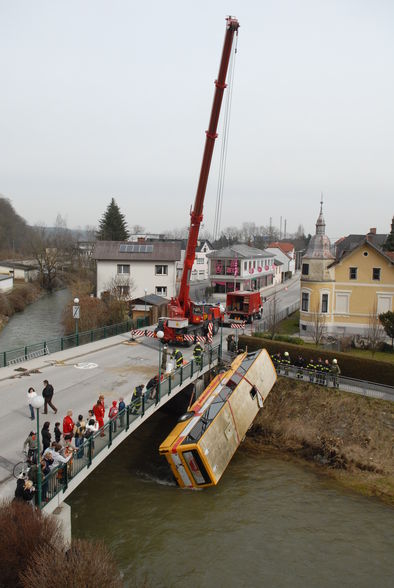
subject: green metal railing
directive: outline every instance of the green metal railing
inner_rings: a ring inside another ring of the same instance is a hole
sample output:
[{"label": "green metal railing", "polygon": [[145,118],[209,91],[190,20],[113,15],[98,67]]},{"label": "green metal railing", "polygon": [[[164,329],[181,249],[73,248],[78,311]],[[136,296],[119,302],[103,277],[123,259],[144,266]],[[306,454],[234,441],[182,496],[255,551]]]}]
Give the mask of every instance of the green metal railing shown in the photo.
[{"label": "green metal railing", "polygon": [[120,334],[135,329],[139,329],[149,325],[149,317],[144,317],[134,320],[130,320],[120,323],[106,326],[99,328],[81,332],[59,338],[32,344],[5,351],[0,351],[0,368],[9,365],[19,364],[27,360],[32,359],[52,353],[65,350]]},{"label": "green metal railing", "polygon": [[107,447],[109,448],[120,433],[128,430],[133,422],[143,417],[149,408],[159,403],[162,398],[169,396],[174,389],[188,379],[198,375],[203,368],[212,364],[221,358],[222,354],[221,344],[205,350],[201,358],[201,364],[197,364],[193,359],[168,377],[161,380],[160,385],[156,387],[155,392],[152,398],[147,397],[146,393],[139,399],[128,404],[125,409],[118,414],[115,420],[106,422],[102,429],[84,441],[82,445],[75,449],[74,454],[70,461],[53,470],[42,480],[42,508],[59,493],[67,490],[70,479],[73,478],[85,468],[89,468],[94,460],[101,451]]}]

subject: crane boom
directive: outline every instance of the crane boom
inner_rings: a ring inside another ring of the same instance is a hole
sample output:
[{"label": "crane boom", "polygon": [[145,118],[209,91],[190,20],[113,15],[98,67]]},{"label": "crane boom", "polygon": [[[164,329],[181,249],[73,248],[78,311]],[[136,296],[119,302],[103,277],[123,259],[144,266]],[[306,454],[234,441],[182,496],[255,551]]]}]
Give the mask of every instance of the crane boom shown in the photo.
[{"label": "crane boom", "polygon": [[217,131],[218,123],[224,91],[227,85],[226,79],[234,36],[238,32],[239,24],[236,18],[229,16],[226,20],[226,29],[218,77],[215,83],[215,90],[208,130],[206,132],[206,139],[198,185],[193,208],[190,214],[191,218],[182,276],[178,296],[171,299],[169,306],[169,317],[174,318],[189,317],[191,305],[190,294],[190,278],[195,255],[199,231],[203,216],[203,207],[207,184]]}]

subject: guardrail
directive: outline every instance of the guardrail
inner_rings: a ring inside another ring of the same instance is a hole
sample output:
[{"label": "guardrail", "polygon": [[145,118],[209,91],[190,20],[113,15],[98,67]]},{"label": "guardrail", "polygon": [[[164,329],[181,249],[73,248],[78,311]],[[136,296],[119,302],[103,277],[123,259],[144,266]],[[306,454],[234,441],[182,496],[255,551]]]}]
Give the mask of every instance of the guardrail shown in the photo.
[{"label": "guardrail", "polygon": [[97,456],[106,448],[110,448],[114,440],[123,431],[128,431],[133,422],[143,417],[148,408],[158,404],[163,397],[171,395],[172,391],[186,380],[200,373],[205,368],[217,362],[221,357],[221,344],[203,351],[200,365],[193,359],[168,377],[161,380],[160,386],[156,387],[153,398],[151,398],[146,394],[127,405],[125,409],[118,414],[116,418],[105,423],[104,427],[87,439],[78,447],[74,448],[74,453],[69,462],[53,469],[42,481],[42,509],[58,494],[67,490],[70,479],[74,477],[84,469],[90,467]]},{"label": "guardrail", "polygon": [[278,375],[327,387],[338,388],[342,391],[344,391],[384,400],[394,401],[394,387],[382,384],[360,380],[343,376],[336,376],[330,372],[324,371],[312,370],[291,365],[281,364],[275,366]]},{"label": "guardrail", "polygon": [[0,351],[0,368],[19,363],[55,352],[61,351],[110,337],[135,329],[144,327],[149,325],[149,317],[146,317],[106,326],[69,335],[59,338],[32,344],[5,351]]}]

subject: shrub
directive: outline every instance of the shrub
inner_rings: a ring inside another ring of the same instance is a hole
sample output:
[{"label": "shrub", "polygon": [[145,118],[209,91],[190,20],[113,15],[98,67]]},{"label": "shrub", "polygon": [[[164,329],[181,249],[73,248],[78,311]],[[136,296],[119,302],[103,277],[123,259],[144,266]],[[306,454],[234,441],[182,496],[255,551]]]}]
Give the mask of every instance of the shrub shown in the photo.
[{"label": "shrub", "polygon": [[8,296],[9,301],[11,306],[12,307],[14,312],[19,312],[23,311],[26,306],[26,303],[22,293],[21,293],[17,290],[13,290]]},{"label": "shrub", "polygon": [[36,586],[43,588],[51,588],[57,585],[69,588],[96,588],[102,586],[109,588],[120,588],[123,584],[117,567],[109,551],[103,542],[90,542],[86,540],[73,540],[71,546],[68,550],[54,550],[47,546],[34,554],[27,569],[21,575],[21,585],[25,588]]},{"label": "shrub", "polygon": [[392,386],[394,381],[394,364],[366,358],[353,356],[342,352],[316,349],[306,349],[301,346],[290,343],[242,335],[239,339],[239,344],[240,348],[246,348],[250,351],[265,347],[270,354],[289,352],[291,357],[296,357],[303,354],[306,360],[312,359],[317,360],[320,356],[323,360],[328,359],[331,363],[333,358],[337,358],[343,376]]},{"label": "shrub", "polygon": [[5,587],[18,587],[22,586],[19,579],[19,574],[25,571],[35,554],[39,554],[42,549],[51,549],[62,542],[60,529],[57,522],[51,517],[43,516],[41,512],[35,510],[29,505],[22,502],[15,502],[3,501],[0,505],[0,586]]},{"label": "shrub", "polygon": [[9,316],[7,317],[12,316],[13,312],[13,309],[8,298],[5,294],[1,293],[0,296],[0,314],[2,315]]}]

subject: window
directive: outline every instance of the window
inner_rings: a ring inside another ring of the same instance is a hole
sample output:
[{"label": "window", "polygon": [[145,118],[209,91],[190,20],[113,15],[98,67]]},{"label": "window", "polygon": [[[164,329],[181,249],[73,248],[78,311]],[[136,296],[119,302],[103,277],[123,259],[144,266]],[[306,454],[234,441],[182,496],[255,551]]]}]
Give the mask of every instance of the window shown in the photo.
[{"label": "window", "polygon": [[309,275],[309,264],[307,263],[303,263],[302,266],[302,275]]},{"label": "window", "polygon": [[381,270],[381,268],[373,268],[372,275],[372,279],[375,280],[380,280]]},{"label": "window", "polygon": [[168,265],[155,265],[155,275],[168,275]]},{"label": "window", "polygon": [[350,267],[349,270],[349,279],[352,280],[356,280],[357,278],[357,267]]},{"label": "window", "polygon": [[167,287],[163,286],[156,286],[155,290],[156,294],[156,295],[163,296],[167,296]]},{"label": "window", "polygon": [[198,273],[199,277],[203,277],[205,276],[205,272],[204,270],[200,270]]},{"label": "window", "polygon": [[309,308],[309,293],[307,292],[302,292],[302,311],[308,312]]},{"label": "window", "polygon": [[245,261],[244,264],[244,270],[247,270],[247,261]]},{"label": "window", "polygon": [[339,314],[349,314],[349,300],[350,294],[346,293],[336,293],[336,313]]},{"label": "window", "polygon": [[202,257],[198,257],[197,260],[197,264],[204,264],[204,258]]},{"label": "window", "polygon": [[323,313],[327,313],[328,311],[328,294],[324,293],[326,294],[322,294],[321,312]]},{"label": "window", "polygon": [[129,296],[130,288],[128,285],[119,285],[121,286],[117,286],[118,294],[121,297],[127,297]]},{"label": "window", "polygon": [[384,313],[392,310],[392,299],[391,295],[384,295],[378,294],[377,297],[377,314]]},{"label": "window", "polygon": [[128,263],[127,265],[121,264],[117,264],[117,273],[120,274],[130,274],[130,266]]}]

